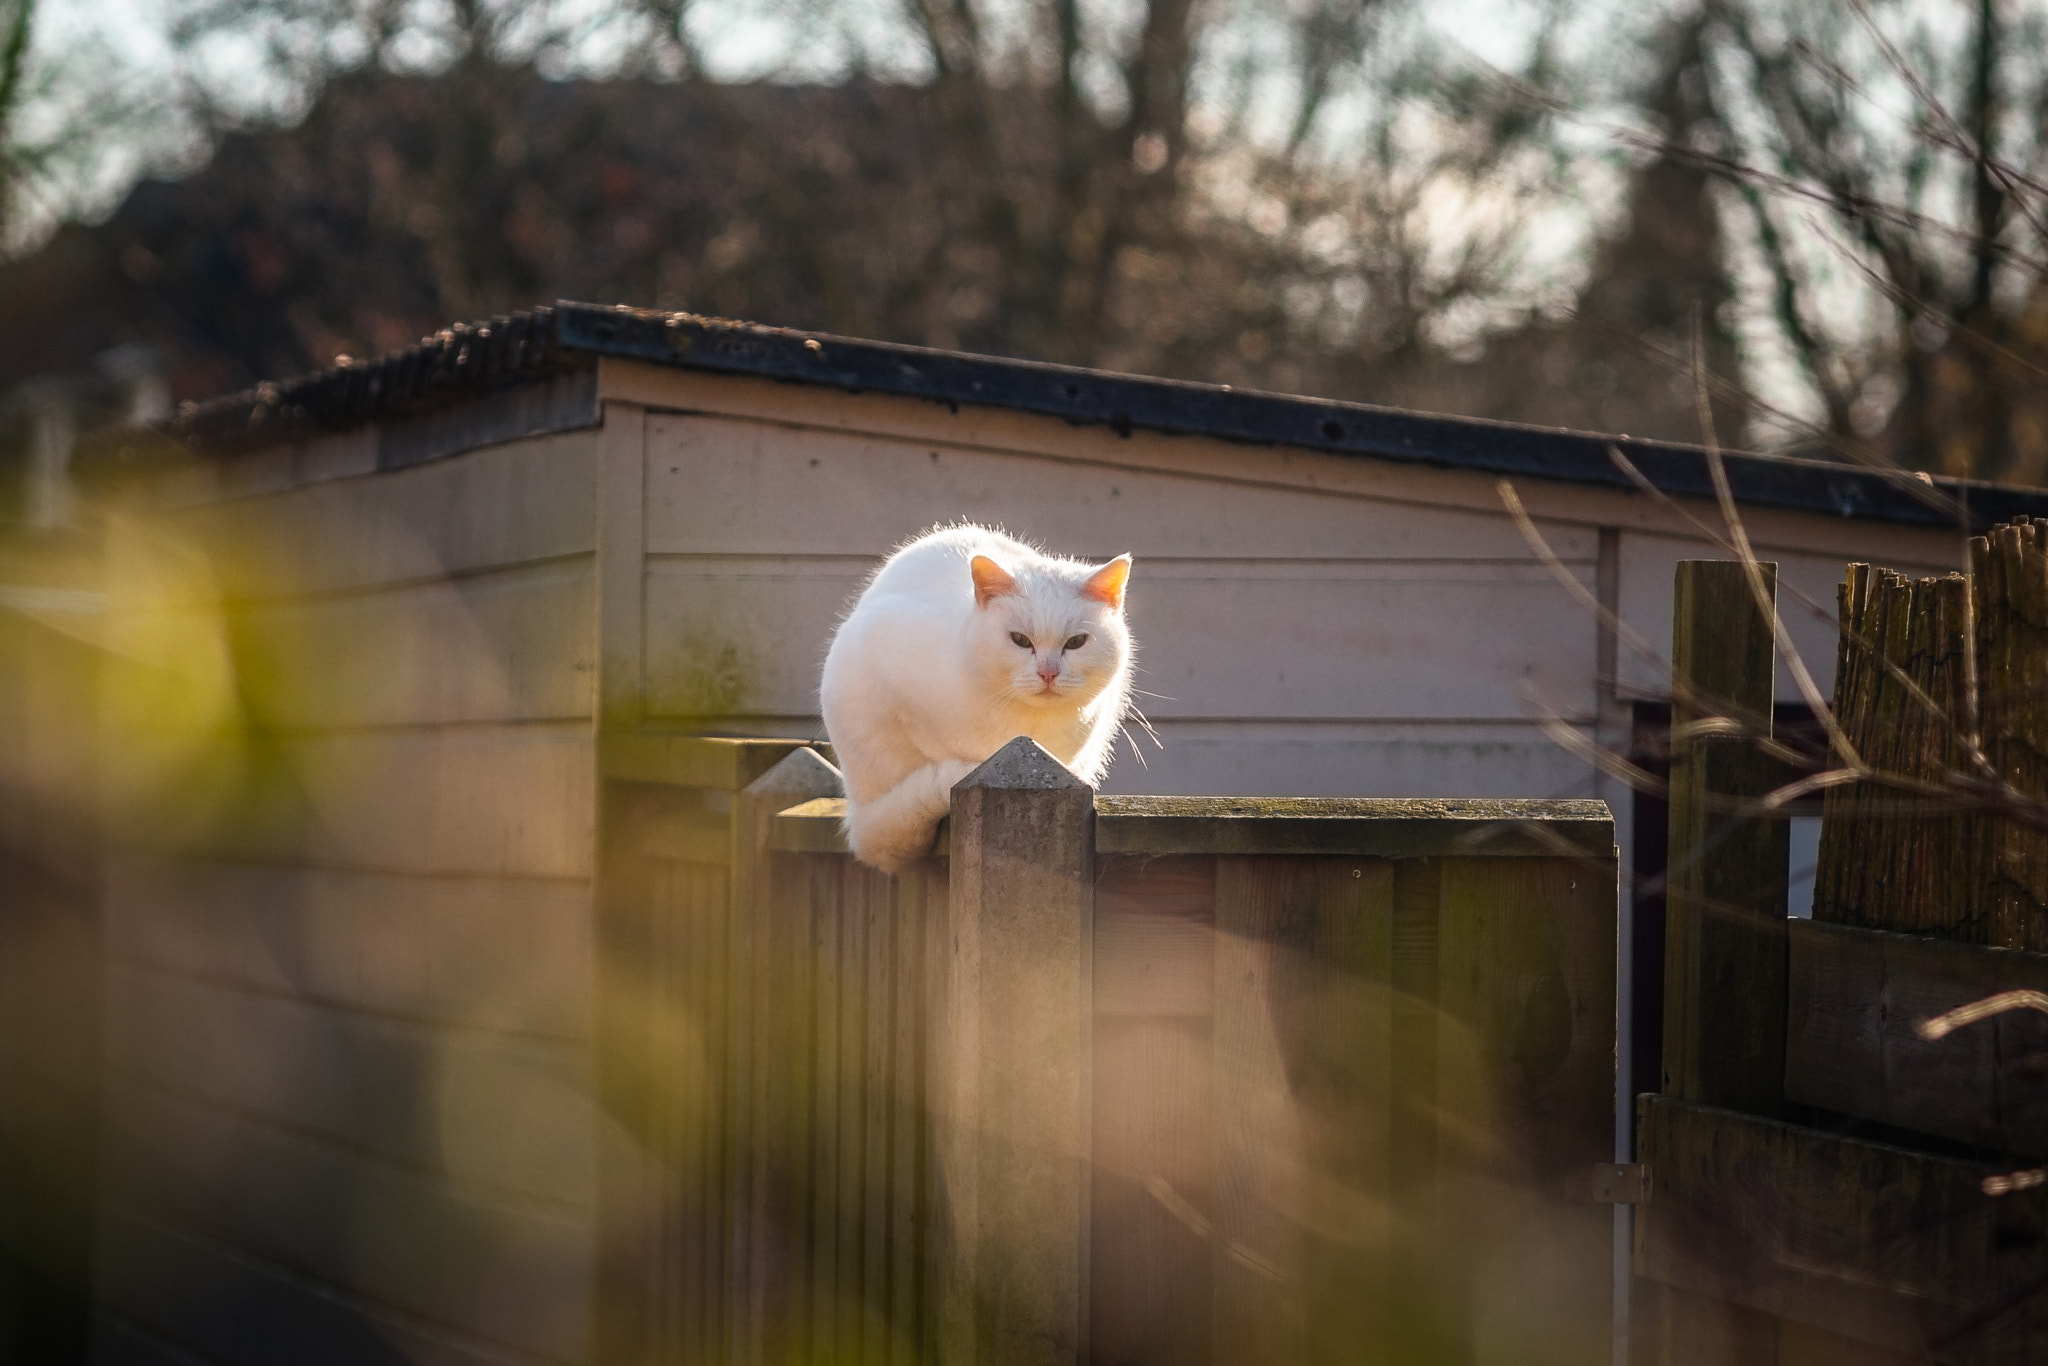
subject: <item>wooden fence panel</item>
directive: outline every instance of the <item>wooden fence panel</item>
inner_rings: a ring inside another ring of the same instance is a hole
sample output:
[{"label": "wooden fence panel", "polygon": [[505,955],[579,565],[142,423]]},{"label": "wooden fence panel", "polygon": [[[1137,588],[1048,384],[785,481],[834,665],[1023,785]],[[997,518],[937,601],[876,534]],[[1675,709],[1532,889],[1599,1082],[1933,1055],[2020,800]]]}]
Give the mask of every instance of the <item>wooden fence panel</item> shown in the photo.
[{"label": "wooden fence panel", "polygon": [[[1636,1225],[1636,1272],[1655,1284],[1642,1343],[1662,1363],[2019,1363],[2048,1352],[2048,1201],[2013,1154],[2048,1155],[2048,1096],[2039,1082],[2048,1018],[2020,1009],[1924,1039],[1919,1026],[1936,1016],[2002,993],[2048,988],[2048,957],[2025,951],[2039,935],[2040,832],[2008,816],[2010,798],[2039,789],[2031,759],[2013,765],[2000,746],[2028,739],[2044,577],[2040,527],[2003,527],[1971,543],[1972,574],[1914,581],[1854,564],[1843,586],[1835,704],[1843,737],[1833,756],[1879,777],[1828,789],[1812,923],[1782,919],[1786,864],[1779,814],[1756,800],[1798,773],[1770,770],[1769,690],[1758,667],[1746,687],[1731,687],[1737,664],[1769,654],[1773,623],[1744,603],[1745,569],[1736,563],[1680,565],[1674,663],[1679,691],[1696,695],[1675,709],[1665,1094],[1640,1098],[1637,1153],[1652,1180]],[[1841,1131],[1881,1134],[1899,1147],[1843,1137]],[[2010,790],[1985,781],[1989,769],[2014,780]]]},{"label": "wooden fence panel", "polygon": [[[945,868],[930,863],[891,880],[836,852],[821,852],[803,823],[774,813],[837,776],[802,752],[749,788],[740,808],[748,818],[768,812],[754,873],[743,877],[754,920],[749,1044],[735,1055],[736,1092],[754,1098],[744,1117],[744,1201],[736,1198],[733,1234],[745,1251],[732,1288],[739,1360],[884,1364],[933,1358],[932,1132],[927,1095],[931,1025],[927,1000],[936,920],[943,921],[947,900]],[[808,776],[792,788],[784,780],[798,769]]]},{"label": "wooden fence panel", "polygon": [[893,1094],[892,1138],[888,1174],[888,1319],[892,1328],[889,1366],[930,1360],[937,1335],[936,1311],[940,1212],[934,1190],[934,1157],[926,1101],[932,1083],[928,1024],[936,1003],[930,986],[945,945],[950,885],[946,867],[929,861],[898,878],[897,905],[900,925],[892,981],[895,1011],[891,1033],[899,1082]]},{"label": "wooden fence panel", "polygon": [[734,1357],[741,1363],[780,1361],[799,1348],[816,1328],[810,1299],[814,1269],[809,1233],[816,1167],[813,1145],[820,1128],[816,1084],[826,1062],[816,1044],[820,974],[839,965],[814,942],[816,921],[843,901],[837,871],[803,864],[791,869],[771,847],[771,826],[778,810],[839,788],[838,774],[813,751],[799,748],[741,792],[734,812],[734,978],[733,1040],[735,1152],[733,1165]]},{"label": "wooden fence panel", "polygon": [[2009,991],[2048,992],[2048,955],[1841,926],[1795,922],[1791,927],[1787,1098],[1822,1109],[1996,1151],[2048,1158],[2048,1090],[2041,1063],[2048,1054],[2048,1017],[2033,1009],[2006,1012],[1931,1040],[1919,1035],[1921,1023],[1959,1007]]},{"label": "wooden fence panel", "polygon": [[[614,1333],[602,1361],[867,1362],[1323,1362],[1374,1351],[1450,1360],[1583,1360],[1608,1337],[1607,1215],[1582,1180],[1610,1144],[1615,867],[1610,820],[1599,803],[1099,799],[1029,741],[1018,741],[962,783],[932,859],[894,880],[864,870],[844,852],[831,767],[799,749],[734,793],[717,754],[640,746],[605,758],[644,799],[656,768],[717,783],[607,823],[639,858],[666,869],[648,916],[613,910],[615,949],[639,955],[642,975],[726,1021],[630,1035],[666,1068],[695,1048],[717,1054],[712,1122],[688,1135],[646,1101],[662,1209],[637,1292],[662,1309],[637,1338]],[[730,822],[730,864],[711,866],[718,820]],[[729,919],[700,910],[729,874]],[[703,975],[724,958],[730,994]]]},{"label": "wooden fence panel", "polygon": [[[592,1348],[596,1361],[685,1366],[731,1360],[738,1123],[738,1050],[749,1036],[737,1027],[739,1009],[749,999],[740,988],[737,928],[746,926],[734,870],[753,874],[758,858],[738,859],[740,792],[801,746],[798,742],[730,741],[678,736],[608,735],[599,746],[601,844],[597,896],[597,1067],[602,1129]],[[814,776],[812,785],[764,802],[769,808],[828,787]]]},{"label": "wooden fence panel", "polygon": [[1213,1185],[1221,1095],[1211,1067],[1217,1001],[1223,990],[1214,941],[1219,860],[1199,854],[1155,858],[1102,858],[1095,871],[1091,1150],[1093,1162],[1089,1238],[1091,1347],[1103,1361],[1208,1361],[1216,1281],[1206,1216],[1199,1213]]},{"label": "wooden fence panel", "polygon": [[[1396,1108],[1392,1046],[1392,862],[1384,859],[1245,856],[1217,859],[1214,1082],[1217,1140],[1214,1351],[1217,1362],[1328,1360],[1334,1347],[1356,1342],[1390,1301],[1390,1259],[1384,1255],[1392,1114]],[[1346,1194],[1337,1222],[1306,1221],[1288,1179],[1290,1171],[1314,1172],[1324,1190]]]},{"label": "wooden fence panel", "polygon": [[2048,1192],[2037,1189],[1988,1200],[1980,1183],[1998,1170],[1988,1165],[1923,1154],[1663,1097],[1645,1096],[1639,1104],[1638,1152],[1654,1173],[1653,1217],[1638,1224],[1637,1262],[1641,1273],[1660,1282],[1910,1356],[1962,1366],[2016,1366],[2048,1356],[2048,1255]]}]

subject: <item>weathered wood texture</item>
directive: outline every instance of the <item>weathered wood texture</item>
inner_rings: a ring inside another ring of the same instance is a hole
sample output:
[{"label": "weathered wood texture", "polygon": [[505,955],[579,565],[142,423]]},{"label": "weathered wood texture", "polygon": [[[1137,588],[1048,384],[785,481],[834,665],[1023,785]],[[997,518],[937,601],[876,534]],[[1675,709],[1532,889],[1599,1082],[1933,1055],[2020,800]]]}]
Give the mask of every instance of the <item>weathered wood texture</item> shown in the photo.
[{"label": "weathered wood texture", "polygon": [[[1922,937],[1990,938],[2002,904],[1985,894],[1989,820],[1904,789],[1907,783],[1960,791],[1971,763],[1966,736],[1980,710],[1976,666],[1989,652],[1973,629],[1969,584],[1959,576],[1915,582],[1854,565],[1843,591],[1836,706],[1852,748],[1895,783],[1830,789],[1813,923],[1784,920],[1784,826],[1746,804],[1797,775],[1767,759],[1771,625],[1733,563],[1680,565],[1674,664],[1695,690],[1675,708],[1665,1094],[1640,1100],[1637,1154],[1654,1176],[1653,1198],[1636,1217],[1644,1353],[1671,1366],[1926,1361],[1985,1363],[2033,1360],[2047,1340],[2040,1204],[1983,1189],[1990,1168],[1771,1121],[1787,1104],[1883,1125],[1885,1133],[2008,1153],[2048,1152],[2037,1058],[2048,1029],[2032,1012],[2010,1013],[1931,1042],[1917,1033],[1924,1020],[1987,996],[2044,982],[2047,958]],[[1994,535],[2022,563],[2023,535]],[[1701,732],[1723,719],[1741,734],[1724,738]],[[1920,936],[1877,932],[1868,924],[1921,931]]]},{"label": "weathered wood texture", "polygon": [[767,836],[773,813],[838,780],[810,751],[798,751],[750,787],[741,806],[736,876],[741,1005],[734,1018],[735,1097],[733,1351],[740,1361],[906,1359],[910,1348],[929,1342],[915,1234],[928,1223],[923,1184],[925,1129],[917,1122],[926,1032],[921,1003],[929,874],[888,880],[847,860],[823,861],[771,852]]},{"label": "weathered wood texture", "polygon": [[[1869,1143],[1664,1097],[1645,1096],[1638,1105],[1638,1153],[1655,1175],[1651,1217],[1638,1222],[1637,1271],[1672,1286],[1917,1358],[1976,1366],[2039,1361],[2048,1348],[2048,1244],[2048,1195],[2038,1189],[1992,1198],[1981,1187],[1991,1167]],[[1711,1355],[1711,1344],[1696,1341],[1670,1360],[1769,1360]]]},{"label": "weathered wood texture", "polygon": [[[1605,803],[1591,800],[1482,800],[1476,799],[1131,797],[1095,796],[1097,851],[1104,856],[1239,855],[1352,855],[1375,858],[1609,856],[1614,825]],[[823,797],[782,814],[771,837],[774,847],[815,852],[848,852],[841,830],[845,800]]]},{"label": "weathered wood texture", "polygon": [[[1845,734],[1867,764],[1879,772],[1912,783],[1937,786],[1971,769],[1965,746],[1980,701],[1973,679],[1970,581],[1959,575],[1914,580],[1860,564],[1850,566],[1840,590],[1841,628],[1834,707]],[[1974,883],[1980,854],[1972,820],[1953,803],[1874,783],[1833,789],[1826,798],[1814,896],[1814,919],[1876,928],[1941,931],[1948,937],[1985,943],[2009,942],[2011,933],[1982,918]]]},{"label": "weathered wood texture", "polygon": [[2048,950],[2048,830],[2044,830],[2043,809],[2048,802],[2048,521],[2002,526],[1970,542],[1981,744],[1992,771],[2024,811],[2021,816],[1975,817],[1978,869],[1974,881],[1975,915],[1988,926],[1988,942],[2007,947]]},{"label": "weathered wood texture", "polygon": [[1951,1010],[2007,991],[2048,992],[2048,956],[1834,925],[1793,923],[1791,927],[1786,1097],[1821,1109],[1998,1151],[2048,1158],[2048,1079],[2042,1072],[2048,1053],[2048,1018],[2033,1010],[2012,1010],[1931,1040],[1920,1036],[1919,1025]]},{"label": "weathered wood texture", "polygon": [[1815,918],[2010,948],[2048,950],[2048,848],[2040,813],[2048,791],[2048,525],[2018,522],[1970,541],[1970,574],[1914,580],[1863,564],[1851,565],[1840,590],[1841,623],[1835,707],[1843,728],[1867,764],[1885,779],[1829,791],[1815,889]]},{"label": "weathered wood texture", "polygon": [[[1211,1359],[1212,1318],[1222,1316],[1230,1272],[1216,1264],[1235,1245],[1245,1272],[1256,1276],[1273,1252],[1259,1227],[1247,1225],[1245,1200],[1218,1209],[1208,1201],[1223,1166],[1242,1166],[1219,1150],[1230,1140],[1214,1117],[1218,1100],[1243,1106],[1229,1118],[1256,1131],[1273,1122],[1254,1087],[1271,1078],[1242,1068],[1226,1076],[1213,1063],[1216,1047],[1254,1048],[1251,1039],[1218,1040],[1218,997],[1236,998],[1248,984],[1219,977],[1215,932],[1217,860],[1190,856],[1143,860],[1101,858],[1094,874],[1091,1169],[1088,1241],[1090,1273],[1089,1340],[1094,1359],[1117,1361],[1176,1360],[1203,1364]],[[1240,1022],[1247,1029],[1263,1025],[1263,1014]],[[1240,1013],[1263,1010],[1263,996]]]},{"label": "weathered wood texture", "polygon": [[282,484],[267,496],[232,497],[193,506],[179,523],[209,549],[222,594],[231,602],[242,603],[396,586],[588,554],[594,549],[596,482],[592,476],[599,433],[588,431],[509,443],[374,478]]},{"label": "weathered wood texture", "polygon": [[[1776,565],[1783,621],[1791,641],[1823,690],[1831,686],[1838,626],[1832,609],[1843,563],[1859,557],[1921,573],[1936,573],[1957,567],[1958,559],[1952,535],[1947,545],[1873,547],[1869,553],[1835,548],[1815,538],[1778,538],[1765,550],[1760,540],[1758,552]],[[1703,544],[1668,534],[1643,535],[1622,531],[1619,548],[1618,611],[1624,622],[1649,642],[1671,640],[1674,621],[1671,587],[1677,564],[1710,553]],[[1617,651],[1617,681],[1622,695],[1647,698],[1669,696],[1670,680],[1667,662],[1624,646]],[[1794,697],[1794,685],[1785,658],[1776,663],[1776,694],[1781,697]],[[1748,528],[1754,538],[1761,530],[1752,519]],[[1818,611],[1807,608],[1808,602],[1821,605]]]},{"label": "weathered wood texture", "polygon": [[[1260,813],[1230,802],[1201,803],[1096,799],[1092,955],[1086,1341],[1095,1359],[1129,1362],[1319,1362],[1387,1352],[1422,1359],[1584,1361],[1604,1350],[1610,1318],[1609,1211],[1590,1202],[1585,1176],[1611,1152],[1615,874],[1610,830],[1582,803],[1528,803],[1495,841],[1468,837],[1494,829],[1473,804],[1314,803],[1314,852],[1300,852],[1306,803]],[[979,1161],[1012,1165],[1033,1155],[1005,1141],[1025,1087],[1063,1086],[1064,1067],[1022,1060],[999,1069],[1018,1096],[984,1092]],[[778,815],[768,844],[793,862],[846,866],[834,833],[840,805],[820,798]],[[1054,1053],[1042,1018],[991,1041],[987,1019],[947,1025],[933,1077],[957,1076],[957,1049],[1022,1049],[1037,1060]],[[951,923],[964,917],[962,887],[1000,867],[1013,895],[1025,895],[1035,843],[972,874],[963,812],[955,812],[948,867]],[[1037,1135],[1040,1240],[1074,1233],[1057,1141]],[[960,1170],[961,1099],[943,1090],[931,1103],[941,1122],[941,1174]],[[1566,850],[1604,846],[1602,856],[1556,854],[1514,832],[1556,830]],[[962,1252],[955,1248],[939,1308],[961,1302]],[[956,1229],[953,1178],[944,1175],[932,1212]],[[1125,854],[1103,853],[1099,833],[1113,819],[1126,825]],[[1040,916],[1072,894],[1055,888],[1026,900]],[[961,952],[950,932],[935,945],[934,972]],[[984,1331],[959,1351],[1014,1353]],[[1226,849],[1201,851],[1203,831]]]},{"label": "weathered wood texture", "polygon": [[[1760,565],[1765,600],[1761,603],[1741,562],[1681,561],[1675,578],[1674,679],[1667,911],[1663,1078],[1665,1094],[1769,1115],[1780,1109],[1785,1038],[1785,933],[1788,833],[1784,819],[1746,814],[1739,805],[1767,793],[1778,768],[1758,747],[1771,738],[1774,641],[1775,565]],[[1731,727],[1736,734],[1713,733],[1712,727]]]}]

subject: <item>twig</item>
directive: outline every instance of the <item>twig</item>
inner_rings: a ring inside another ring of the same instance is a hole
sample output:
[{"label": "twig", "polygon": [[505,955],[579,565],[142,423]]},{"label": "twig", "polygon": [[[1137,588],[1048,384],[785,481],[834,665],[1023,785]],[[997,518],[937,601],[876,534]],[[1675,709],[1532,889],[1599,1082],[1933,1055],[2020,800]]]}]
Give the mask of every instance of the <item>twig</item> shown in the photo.
[{"label": "twig", "polygon": [[1720,506],[1759,612],[1768,617],[1775,638],[1796,686],[1809,709],[1828,732],[1831,745],[1849,768],[1863,768],[1863,762],[1833,713],[1832,707],[1823,699],[1789,633],[1764,582],[1760,566],[1734,500],[1714,428],[1710,404],[1703,384],[1696,377],[1702,347],[1699,311],[1696,305],[1692,316],[1696,382],[1696,398],[1709,470]]},{"label": "twig", "polygon": [[1917,1035],[1926,1040],[1937,1040],[1964,1026],[2017,1009],[2031,1009],[2048,1014],[2048,993],[2031,989],[2019,989],[1992,995],[1923,1021],[1916,1028]]}]

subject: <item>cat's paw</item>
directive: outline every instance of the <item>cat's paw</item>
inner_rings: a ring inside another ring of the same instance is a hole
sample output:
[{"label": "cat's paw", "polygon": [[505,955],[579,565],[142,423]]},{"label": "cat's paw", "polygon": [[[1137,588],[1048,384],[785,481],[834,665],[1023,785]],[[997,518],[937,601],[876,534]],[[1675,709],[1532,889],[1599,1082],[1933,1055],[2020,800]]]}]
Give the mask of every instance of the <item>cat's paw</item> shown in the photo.
[{"label": "cat's paw", "polygon": [[872,823],[855,826],[848,831],[849,842],[857,859],[883,873],[893,875],[901,874],[931,855],[937,821],[920,821],[884,826]]},{"label": "cat's paw", "polygon": [[937,789],[945,798],[949,807],[951,790],[964,778],[978,768],[980,764],[957,760],[941,760],[931,765]]}]

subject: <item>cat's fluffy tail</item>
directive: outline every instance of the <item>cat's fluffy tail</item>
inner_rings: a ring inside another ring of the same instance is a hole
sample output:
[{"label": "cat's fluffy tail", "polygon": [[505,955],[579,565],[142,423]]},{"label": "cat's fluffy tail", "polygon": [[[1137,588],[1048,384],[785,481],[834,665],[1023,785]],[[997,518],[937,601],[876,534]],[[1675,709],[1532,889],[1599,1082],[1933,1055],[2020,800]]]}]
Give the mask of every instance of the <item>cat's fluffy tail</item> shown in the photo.
[{"label": "cat's fluffy tail", "polygon": [[863,803],[848,802],[845,820],[846,835],[857,858],[890,875],[899,873],[929,854],[938,823],[950,812],[951,788],[976,766],[965,762],[945,759],[914,770],[887,794]]}]

